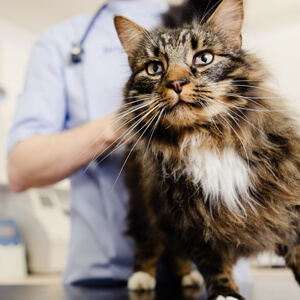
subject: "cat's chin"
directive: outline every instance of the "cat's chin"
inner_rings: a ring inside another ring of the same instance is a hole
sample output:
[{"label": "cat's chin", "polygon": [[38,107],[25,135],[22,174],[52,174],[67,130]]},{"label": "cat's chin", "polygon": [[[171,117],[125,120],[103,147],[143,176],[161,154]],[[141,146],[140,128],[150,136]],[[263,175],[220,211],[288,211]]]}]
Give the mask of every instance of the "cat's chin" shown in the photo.
[{"label": "cat's chin", "polygon": [[194,127],[197,123],[197,125],[206,124],[210,120],[205,111],[194,103],[188,103],[183,101],[179,101],[179,102],[168,110],[166,112],[164,120],[166,126],[170,126],[178,128],[185,128]]}]

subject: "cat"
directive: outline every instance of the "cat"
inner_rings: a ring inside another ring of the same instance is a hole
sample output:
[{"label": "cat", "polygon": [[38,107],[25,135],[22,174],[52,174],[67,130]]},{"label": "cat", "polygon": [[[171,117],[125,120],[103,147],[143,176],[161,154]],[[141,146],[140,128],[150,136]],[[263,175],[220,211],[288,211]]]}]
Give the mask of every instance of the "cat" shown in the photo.
[{"label": "cat", "polygon": [[134,290],[155,289],[156,264],[160,256],[165,254],[174,273],[193,284],[201,284],[201,276],[192,270],[191,259],[204,277],[209,300],[222,300],[244,299],[233,278],[231,268],[239,258],[252,256],[266,250],[274,251],[285,258],[287,266],[292,269],[298,284],[300,279],[300,139],[297,123],[286,110],[284,102],[268,88],[267,81],[270,76],[259,59],[242,49],[243,0],[223,0],[211,15],[207,14],[182,24],[175,17],[172,28],[163,27],[153,31],[149,31],[125,17],[115,16],[115,26],[120,40],[129,60],[132,74],[124,89],[124,103],[121,109],[124,132],[120,139],[129,140],[126,161],[126,181],[131,194],[128,231],[136,240],[134,273],[129,281],[129,288]]}]

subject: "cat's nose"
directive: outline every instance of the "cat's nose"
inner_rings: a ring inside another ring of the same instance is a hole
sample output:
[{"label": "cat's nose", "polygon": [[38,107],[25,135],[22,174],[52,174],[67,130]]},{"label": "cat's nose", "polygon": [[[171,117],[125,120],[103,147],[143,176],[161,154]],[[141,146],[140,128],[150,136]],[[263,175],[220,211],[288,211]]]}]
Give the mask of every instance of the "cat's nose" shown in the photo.
[{"label": "cat's nose", "polygon": [[178,80],[171,80],[167,82],[166,86],[169,88],[173,88],[176,93],[179,94],[182,92],[182,86],[191,82],[189,81],[185,78],[182,78]]}]

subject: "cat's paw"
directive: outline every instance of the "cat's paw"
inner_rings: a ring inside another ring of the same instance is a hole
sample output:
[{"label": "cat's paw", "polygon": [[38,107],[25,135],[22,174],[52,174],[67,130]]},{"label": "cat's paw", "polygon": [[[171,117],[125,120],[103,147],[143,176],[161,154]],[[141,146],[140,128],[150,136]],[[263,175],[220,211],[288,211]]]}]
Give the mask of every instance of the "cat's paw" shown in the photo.
[{"label": "cat's paw", "polygon": [[197,270],[193,270],[188,274],[182,277],[181,284],[184,287],[202,287],[204,283],[204,280],[202,276]]},{"label": "cat's paw", "polygon": [[[154,300],[156,299],[155,294],[156,296],[155,291],[148,291],[144,292],[138,291],[129,291],[128,296],[129,296],[129,300]],[[116,297],[115,299],[117,299]]]},{"label": "cat's paw", "polygon": [[240,299],[230,296],[225,296],[227,297],[219,295],[216,299],[217,300],[238,300]]},{"label": "cat's paw", "polygon": [[127,286],[129,290],[134,291],[139,291],[146,290],[144,291],[154,290],[156,285],[156,281],[154,277],[153,277],[149,274],[148,273],[139,271],[140,272],[135,272],[128,280]]}]

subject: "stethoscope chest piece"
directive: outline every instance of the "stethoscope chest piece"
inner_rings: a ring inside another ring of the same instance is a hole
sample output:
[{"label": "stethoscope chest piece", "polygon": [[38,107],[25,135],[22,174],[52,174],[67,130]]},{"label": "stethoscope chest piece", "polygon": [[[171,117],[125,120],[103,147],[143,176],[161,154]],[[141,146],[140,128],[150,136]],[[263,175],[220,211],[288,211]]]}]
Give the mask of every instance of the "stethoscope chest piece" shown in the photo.
[{"label": "stethoscope chest piece", "polygon": [[83,47],[86,39],[96,20],[107,5],[107,3],[100,8],[92,19],[85,32],[84,35],[79,43],[75,44],[73,44],[71,51],[71,59],[72,63],[81,63],[83,57],[84,51]]},{"label": "stethoscope chest piece", "polygon": [[82,59],[84,53],[83,48],[81,44],[75,44],[72,46],[71,53],[71,58],[73,63],[79,63],[83,60]]}]

